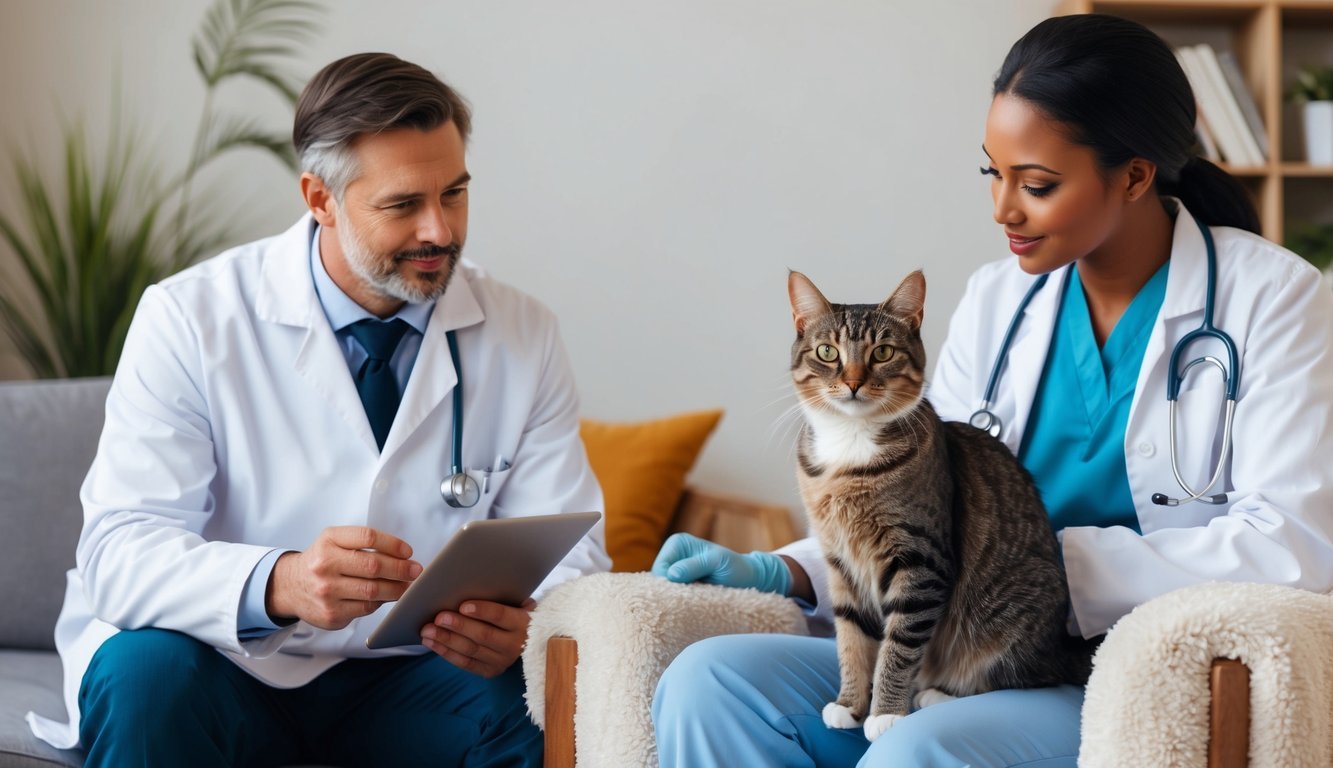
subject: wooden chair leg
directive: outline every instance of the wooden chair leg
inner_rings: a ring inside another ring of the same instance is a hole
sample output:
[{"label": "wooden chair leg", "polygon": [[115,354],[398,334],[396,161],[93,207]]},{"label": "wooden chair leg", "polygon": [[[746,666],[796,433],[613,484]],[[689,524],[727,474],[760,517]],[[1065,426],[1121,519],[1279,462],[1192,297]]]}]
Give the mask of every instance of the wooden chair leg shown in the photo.
[{"label": "wooden chair leg", "polygon": [[549,768],[575,768],[575,744],[574,723],[575,701],[575,677],[578,654],[577,643],[573,638],[557,636],[548,639],[546,659],[544,767]]},{"label": "wooden chair leg", "polygon": [[1208,753],[1208,768],[1245,768],[1248,763],[1250,712],[1249,669],[1239,660],[1218,658],[1213,661],[1210,676],[1211,701],[1210,706],[1210,735]]}]

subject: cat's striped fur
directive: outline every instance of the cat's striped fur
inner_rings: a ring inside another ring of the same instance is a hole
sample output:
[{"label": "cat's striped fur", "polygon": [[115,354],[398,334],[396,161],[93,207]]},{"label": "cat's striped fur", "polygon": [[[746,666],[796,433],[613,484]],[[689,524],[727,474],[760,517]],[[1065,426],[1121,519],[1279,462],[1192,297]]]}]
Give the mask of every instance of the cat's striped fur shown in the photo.
[{"label": "cat's striped fur", "polygon": [[789,289],[797,335],[792,348],[791,372],[806,420],[798,445],[798,477],[803,499],[830,566],[829,585],[835,617],[842,690],[823,714],[831,728],[862,724],[872,740],[910,710],[915,695],[918,705],[991,690],[1085,682],[1089,669],[1090,646],[1066,635],[1068,593],[1056,541],[1030,476],[1001,442],[966,424],[942,422],[924,397],[926,361],[920,334],[926,284],[920,271],[909,275],[887,301],[879,305],[833,305],[800,273],[792,272]]}]

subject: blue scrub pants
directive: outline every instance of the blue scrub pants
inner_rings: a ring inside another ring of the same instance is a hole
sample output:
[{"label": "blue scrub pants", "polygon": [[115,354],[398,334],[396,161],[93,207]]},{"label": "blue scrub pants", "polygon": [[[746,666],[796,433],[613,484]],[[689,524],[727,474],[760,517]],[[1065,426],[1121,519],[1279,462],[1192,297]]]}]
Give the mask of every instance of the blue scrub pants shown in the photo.
[{"label": "blue scrub pants", "polygon": [[947,701],[912,713],[871,744],[859,729],[829,730],[822,721],[822,707],[837,696],[839,676],[834,639],[765,634],[721,636],[700,641],[686,649],[669,666],[658,685],[652,709],[661,768],[706,768],[727,766],[981,768],[1022,766],[1030,768],[1075,768],[1077,758],[1083,689],[1075,686],[1024,690],[1005,690]]},{"label": "blue scrub pants", "polygon": [[519,664],[490,681],[458,669],[434,654],[344,661],[301,688],[279,689],[260,682],[211,647],[182,634],[157,628],[119,632],[100,647],[85,674],[79,695],[82,717],[80,735],[87,752],[86,766],[281,766],[303,761],[342,766],[540,766],[542,761],[543,735],[527,717]]}]

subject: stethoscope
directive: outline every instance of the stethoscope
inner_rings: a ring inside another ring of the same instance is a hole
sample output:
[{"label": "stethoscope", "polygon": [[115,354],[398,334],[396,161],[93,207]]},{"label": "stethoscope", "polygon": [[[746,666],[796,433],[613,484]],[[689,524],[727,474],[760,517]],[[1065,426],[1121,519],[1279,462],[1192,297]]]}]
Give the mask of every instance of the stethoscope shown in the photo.
[{"label": "stethoscope", "polygon": [[[1178,499],[1157,492],[1150,498],[1155,505],[1176,506],[1194,501],[1212,504],[1225,504],[1228,500],[1226,493],[1207,495],[1219,481],[1232,445],[1232,428],[1239,382],[1239,366],[1237,349],[1231,337],[1213,324],[1216,281],[1216,250],[1211,232],[1203,223],[1196,220],[1205,243],[1207,258],[1207,282],[1204,316],[1201,325],[1181,338],[1172,349],[1167,379],[1170,460],[1175,479],[1188,496]],[[1181,474],[1178,463],[1176,432],[1176,408],[1182,382],[1189,371],[1200,363],[1215,366],[1222,374],[1226,392],[1226,408],[1221,453],[1211,478],[1201,490],[1193,490]],[[1034,296],[1046,284],[1049,274],[1043,274],[1037,278],[1022,299],[1008,326],[992,368],[982,402],[968,420],[971,425],[998,438],[1003,425],[998,415],[992,410],[1000,376],[1011,344],[1027,307]],[[1180,360],[1191,343],[1211,338],[1221,343],[1227,351],[1228,365],[1210,355],[1194,359],[1181,368]]]},{"label": "stethoscope", "polygon": [[461,466],[463,422],[463,382],[455,331],[447,331],[446,336],[451,358],[457,377],[457,381],[453,395],[453,411],[452,450],[450,474],[443,479],[440,486],[440,494],[448,505],[455,508],[471,508],[479,502],[481,495],[481,488],[476,479],[464,472]]}]

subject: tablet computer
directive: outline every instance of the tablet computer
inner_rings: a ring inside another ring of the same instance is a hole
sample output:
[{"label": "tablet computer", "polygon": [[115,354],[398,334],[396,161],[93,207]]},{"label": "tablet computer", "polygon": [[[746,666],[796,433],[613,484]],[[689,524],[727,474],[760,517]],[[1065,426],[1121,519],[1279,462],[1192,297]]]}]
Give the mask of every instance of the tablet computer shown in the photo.
[{"label": "tablet computer", "polygon": [[367,647],[373,649],[420,644],[420,629],[442,611],[456,609],[466,600],[485,600],[515,606],[521,605],[602,516],[598,511],[469,521],[460,528],[410,586],[366,640]]}]

